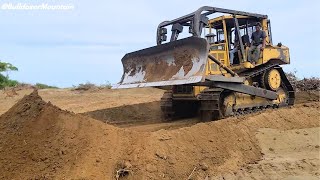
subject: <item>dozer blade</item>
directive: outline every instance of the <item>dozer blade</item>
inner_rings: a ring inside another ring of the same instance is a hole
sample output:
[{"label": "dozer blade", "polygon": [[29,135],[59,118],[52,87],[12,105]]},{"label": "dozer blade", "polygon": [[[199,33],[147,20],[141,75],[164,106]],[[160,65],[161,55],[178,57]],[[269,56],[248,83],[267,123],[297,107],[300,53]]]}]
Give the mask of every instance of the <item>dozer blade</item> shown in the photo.
[{"label": "dozer blade", "polygon": [[192,37],[175,41],[157,46],[126,54],[122,59],[124,73],[119,83],[112,88],[125,88],[148,87],[153,87],[186,84],[196,83],[205,80],[205,66],[207,61],[209,48],[207,41],[201,38]]}]

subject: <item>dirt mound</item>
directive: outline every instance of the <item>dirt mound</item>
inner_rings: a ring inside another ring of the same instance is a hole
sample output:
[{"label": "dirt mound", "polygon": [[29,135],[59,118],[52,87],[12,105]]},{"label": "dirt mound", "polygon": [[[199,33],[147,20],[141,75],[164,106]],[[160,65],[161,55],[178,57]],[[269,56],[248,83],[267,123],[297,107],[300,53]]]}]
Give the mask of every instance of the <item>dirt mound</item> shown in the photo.
[{"label": "dirt mound", "polygon": [[126,176],[119,179],[186,179],[191,175],[193,179],[201,179],[235,172],[248,164],[257,163],[263,156],[259,143],[256,137],[256,132],[261,128],[271,128],[283,130],[301,128],[318,127],[319,103],[300,104],[292,108],[286,108],[238,118],[231,118],[215,122],[201,123],[188,127],[172,130],[161,130],[153,132],[140,132],[130,129],[120,129],[94,119],[62,110],[51,104],[43,101],[36,91],[22,99],[7,112],[0,117],[0,178],[7,179],[114,179],[117,170],[128,170]]},{"label": "dirt mound", "polygon": [[[75,177],[81,177],[81,171],[78,170],[86,160],[86,168],[93,166],[100,160],[97,152],[94,153],[95,158],[90,155],[91,149],[96,148],[102,148],[101,144],[102,139],[96,139],[102,136],[107,136],[103,141],[107,141],[115,136],[112,132],[114,129],[100,122],[88,119],[60,109],[49,103],[43,101],[35,90],[33,93],[23,98],[6,113],[0,117],[0,178],[7,179],[46,179],[70,177],[71,173]],[[106,151],[106,153],[115,154],[111,151]],[[113,170],[110,166],[108,169]],[[109,173],[107,169],[105,173]]]}]

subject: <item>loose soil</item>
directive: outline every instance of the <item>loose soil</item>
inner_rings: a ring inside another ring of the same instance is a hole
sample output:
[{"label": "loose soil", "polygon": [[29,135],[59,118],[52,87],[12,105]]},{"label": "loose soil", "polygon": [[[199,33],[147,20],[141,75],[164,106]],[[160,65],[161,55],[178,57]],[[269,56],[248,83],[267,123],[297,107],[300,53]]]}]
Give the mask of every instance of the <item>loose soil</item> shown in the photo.
[{"label": "loose soil", "polygon": [[[162,123],[159,117],[159,111],[158,102],[163,91],[155,89],[122,90],[104,90],[93,92],[84,92],[78,94],[69,90],[47,90],[38,92],[34,91],[20,99],[23,93],[29,92],[20,92],[18,97],[8,99],[0,96],[1,102],[16,103],[6,112],[0,116],[0,179],[116,179],[117,170],[128,172],[118,179],[189,179],[248,179],[262,179],[305,178],[310,179],[318,177],[320,165],[319,161],[319,103],[315,96],[303,95],[309,98],[301,98],[301,103],[293,107],[267,111],[250,115],[225,119],[219,121],[202,123],[195,119],[183,119],[173,122]],[[1,109],[5,110],[9,105],[3,103]],[[112,123],[118,127],[108,124]]]}]

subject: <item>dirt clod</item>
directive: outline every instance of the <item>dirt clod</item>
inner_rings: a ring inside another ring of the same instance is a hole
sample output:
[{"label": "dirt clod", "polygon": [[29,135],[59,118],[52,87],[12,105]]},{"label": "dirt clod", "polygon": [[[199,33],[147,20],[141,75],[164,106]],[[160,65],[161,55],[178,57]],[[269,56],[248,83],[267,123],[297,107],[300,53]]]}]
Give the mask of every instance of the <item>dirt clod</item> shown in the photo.
[{"label": "dirt clod", "polygon": [[207,171],[209,168],[209,166],[204,162],[200,164],[200,168],[204,171]]}]

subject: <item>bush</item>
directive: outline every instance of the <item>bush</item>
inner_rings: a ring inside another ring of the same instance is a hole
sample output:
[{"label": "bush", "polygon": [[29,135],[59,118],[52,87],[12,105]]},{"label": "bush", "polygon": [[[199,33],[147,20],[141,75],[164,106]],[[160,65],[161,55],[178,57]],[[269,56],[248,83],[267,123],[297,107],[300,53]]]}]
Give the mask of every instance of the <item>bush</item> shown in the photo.
[{"label": "bush", "polygon": [[16,90],[33,89],[36,87],[34,85],[27,83],[23,83],[19,82],[15,87]]},{"label": "bush", "polygon": [[96,85],[89,82],[88,82],[84,84],[79,84],[78,86],[74,86],[73,89],[74,90],[82,91],[86,91],[92,89],[97,89],[97,86]]},{"label": "bush", "polygon": [[73,89],[71,90],[84,91],[92,90],[107,89],[111,89],[112,87],[111,83],[108,81],[104,84],[100,84],[102,85],[98,86],[92,83],[88,82],[84,84],[80,84],[77,86],[73,86]]},{"label": "bush", "polygon": [[104,84],[101,84],[100,87],[101,88],[111,89],[112,87],[111,83],[108,81]]},{"label": "bush", "polygon": [[316,77],[307,78],[303,78],[301,81],[296,75],[296,72],[290,72],[286,74],[288,78],[288,79],[294,87],[295,88],[298,90],[303,91],[319,91],[320,89],[320,78]]},{"label": "bush", "polygon": [[11,79],[7,80],[6,85],[6,86],[10,87],[14,87],[18,85],[19,83],[19,82],[15,80],[9,80]]},{"label": "bush", "polygon": [[6,87],[14,87],[18,85],[18,81],[14,80],[6,79],[8,80],[2,81],[0,83],[0,89],[2,89]]},{"label": "bush", "polygon": [[296,88],[302,91],[319,91],[320,89],[320,79],[315,77],[310,77],[312,78],[305,78],[301,80],[297,81],[296,86]]},{"label": "bush", "polygon": [[59,87],[53,86],[52,86],[40,83],[36,83],[35,86],[37,89],[56,89]]},{"label": "bush", "polygon": [[0,74],[0,89],[2,89],[6,87],[13,87],[18,85],[18,81],[14,80],[10,80],[7,76],[2,76],[4,75]]}]

